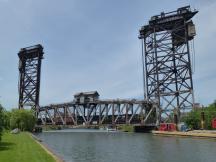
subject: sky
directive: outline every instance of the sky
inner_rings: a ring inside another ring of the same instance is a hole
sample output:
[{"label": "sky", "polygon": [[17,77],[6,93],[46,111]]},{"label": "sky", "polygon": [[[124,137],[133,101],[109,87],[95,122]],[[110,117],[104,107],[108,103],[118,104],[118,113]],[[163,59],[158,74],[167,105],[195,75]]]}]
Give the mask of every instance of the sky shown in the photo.
[{"label": "sky", "polygon": [[163,0],[165,1],[153,0],[149,1],[145,0],[63,0],[0,0],[0,103],[7,109],[16,108],[18,103],[18,58],[17,54],[21,48],[37,44],[42,44],[45,52],[42,62],[40,105],[45,105],[53,103],[61,103],[73,100],[73,94],[82,91],[89,91],[96,90],[100,93],[100,97],[104,99],[129,98],[143,98],[143,92],[141,50],[141,43],[138,37],[139,28],[147,23],[151,16],[158,14],[163,11],[168,12],[187,5],[200,11],[193,19],[196,26],[197,35],[194,42],[196,59],[195,66],[195,72],[193,76],[195,96],[195,101],[207,106],[216,99],[216,68],[215,64],[216,56],[215,52],[216,24],[216,1],[210,0]]}]

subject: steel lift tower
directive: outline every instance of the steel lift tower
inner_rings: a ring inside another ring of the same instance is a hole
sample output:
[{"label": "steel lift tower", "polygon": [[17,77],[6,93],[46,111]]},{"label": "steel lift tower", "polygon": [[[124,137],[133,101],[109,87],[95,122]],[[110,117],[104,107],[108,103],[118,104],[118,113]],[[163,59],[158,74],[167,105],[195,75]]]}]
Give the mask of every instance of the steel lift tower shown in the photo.
[{"label": "steel lift tower", "polygon": [[39,44],[40,45],[31,46],[26,48],[22,48],[19,52],[18,54],[19,58],[19,109],[25,108],[27,109],[28,108],[33,109],[36,113],[39,105],[40,81],[41,67],[41,59],[43,59],[43,47]]},{"label": "steel lift tower", "polygon": [[170,12],[166,13],[163,12],[159,15],[154,16],[149,20],[149,24],[141,27],[139,33],[139,37],[142,41],[142,52],[144,79],[144,95],[145,99],[152,101],[153,100],[158,102],[160,106],[159,112],[161,117],[161,121],[165,120],[170,121],[176,120],[179,121],[181,113],[193,108],[194,102],[194,97],[192,75],[192,65],[191,61],[192,59],[189,42],[194,39],[195,34],[195,26],[191,19],[199,11],[192,11],[189,6],[179,8],[175,11]]}]

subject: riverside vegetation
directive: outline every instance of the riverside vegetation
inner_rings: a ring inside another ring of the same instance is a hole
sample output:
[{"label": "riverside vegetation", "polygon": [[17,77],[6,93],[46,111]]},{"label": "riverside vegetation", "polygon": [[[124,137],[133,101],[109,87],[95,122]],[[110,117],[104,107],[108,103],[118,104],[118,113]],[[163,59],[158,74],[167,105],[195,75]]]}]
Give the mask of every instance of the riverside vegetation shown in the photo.
[{"label": "riverside vegetation", "polygon": [[3,108],[0,104],[0,140],[1,142],[1,138],[3,129]]},{"label": "riverside vegetation", "polygon": [[[0,162],[50,162],[54,162],[55,160],[52,156],[45,151],[31,136],[32,135],[26,131],[32,131],[35,125],[36,121],[33,111],[29,110],[23,110],[13,109],[10,111],[6,111],[0,104]],[[11,130],[15,128],[19,128],[22,132],[17,134],[11,134],[10,131]]]},{"label": "riverside vegetation", "polygon": [[187,114],[187,116],[183,117],[183,119],[182,120],[187,124],[189,128],[194,129],[200,129],[201,127],[201,112],[204,112],[205,116],[205,129],[211,130],[212,128],[211,122],[213,118],[216,118],[216,99],[213,103],[206,107],[201,108],[192,110],[192,111]]}]

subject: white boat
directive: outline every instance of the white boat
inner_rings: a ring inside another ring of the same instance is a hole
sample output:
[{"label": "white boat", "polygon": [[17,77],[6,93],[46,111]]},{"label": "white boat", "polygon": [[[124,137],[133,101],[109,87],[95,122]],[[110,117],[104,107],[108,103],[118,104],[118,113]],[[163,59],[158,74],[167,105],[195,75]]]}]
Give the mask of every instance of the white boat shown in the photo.
[{"label": "white boat", "polygon": [[101,127],[100,126],[99,130],[103,131],[107,129],[105,127]]},{"label": "white boat", "polygon": [[105,129],[109,132],[117,131],[117,129],[116,128],[108,127]]}]

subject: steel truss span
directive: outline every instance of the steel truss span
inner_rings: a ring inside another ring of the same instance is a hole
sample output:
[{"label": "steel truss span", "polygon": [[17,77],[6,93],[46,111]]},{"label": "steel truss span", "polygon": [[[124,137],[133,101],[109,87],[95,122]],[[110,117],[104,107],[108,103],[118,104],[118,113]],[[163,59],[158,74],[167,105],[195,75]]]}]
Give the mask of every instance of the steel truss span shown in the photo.
[{"label": "steel truss span", "polygon": [[192,76],[191,61],[191,57],[190,50],[189,41],[194,39],[195,33],[195,27],[191,19],[198,11],[191,11],[190,6],[179,8],[179,9],[175,11],[167,13],[161,13],[161,15],[157,15],[152,17],[148,25],[144,26],[140,29],[140,34],[138,38],[142,40],[143,54],[143,58],[144,67],[143,65],[144,79],[144,95],[147,100],[152,101],[158,101],[160,107],[161,121],[165,120],[173,121],[173,114],[177,116],[179,121],[182,113],[193,107],[194,103],[194,97]]},{"label": "steel truss span", "polygon": [[32,47],[23,48],[21,49],[18,54],[19,58],[19,105],[19,109],[25,108],[29,108],[35,110],[39,107],[39,101],[40,83],[41,63],[41,59],[43,59],[43,47],[40,45],[30,46]]},{"label": "steel truss span", "polygon": [[66,125],[84,125],[88,126],[93,125],[99,125],[110,124],[114,125],[123,124],[128,124],[151,125],[158,125],[158,107],[156,103],[143,101],[131,100],[99,100],[97,101],[91,102],[87,104],[82,104],[74,102],[70,102],[61,104],[55,104],[47,106],[40,107],[38,115],[38,124]]}]

